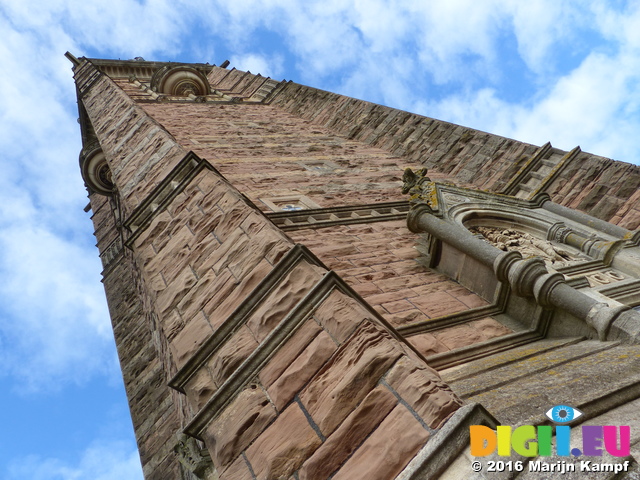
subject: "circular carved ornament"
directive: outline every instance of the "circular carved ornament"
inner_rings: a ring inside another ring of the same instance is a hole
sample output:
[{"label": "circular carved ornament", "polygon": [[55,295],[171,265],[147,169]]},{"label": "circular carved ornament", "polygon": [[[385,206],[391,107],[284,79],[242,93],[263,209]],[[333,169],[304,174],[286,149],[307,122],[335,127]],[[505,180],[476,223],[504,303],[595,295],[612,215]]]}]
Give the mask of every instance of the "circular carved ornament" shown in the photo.
[{"label": "circular carved ornament", "polygon": [[173,96],[186,96],[190,95],[203,96],[210,94],[210,88],[209,83],[205,75],[197,69],[187,66],[170,67],[166,66],[154,72],[151,81],[151,86],[152,90],[158,93]]},{"label": "circular carved ornament", "polygon": [[94,149],[81,159],[81,170],[83,179],[90,190],[103,195],[112,195],[114,186],[111,173],[103,152],[99,149]]}]

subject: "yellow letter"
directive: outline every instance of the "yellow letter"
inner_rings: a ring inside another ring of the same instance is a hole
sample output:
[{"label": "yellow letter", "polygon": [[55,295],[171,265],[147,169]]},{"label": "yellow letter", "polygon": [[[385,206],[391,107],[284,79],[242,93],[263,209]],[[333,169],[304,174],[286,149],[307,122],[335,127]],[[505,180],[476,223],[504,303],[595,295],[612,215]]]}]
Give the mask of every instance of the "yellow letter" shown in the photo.
[{"label": "yellow letter", "polygon": [[503,456],[511,456],[511,426],[497,426],[498,448],[498,455]]}]

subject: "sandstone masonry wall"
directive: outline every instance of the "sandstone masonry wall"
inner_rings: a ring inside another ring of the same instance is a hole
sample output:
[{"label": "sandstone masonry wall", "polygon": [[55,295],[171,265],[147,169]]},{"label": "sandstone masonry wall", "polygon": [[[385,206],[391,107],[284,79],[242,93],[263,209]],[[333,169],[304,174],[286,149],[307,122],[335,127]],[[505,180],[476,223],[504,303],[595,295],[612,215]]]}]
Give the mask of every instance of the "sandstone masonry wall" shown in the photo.
[{"label": "sandstone masonry wall", "polygon": [[[324,126],[349,138],[373,145],[450,176],[461,186],[467,185],[499,192],[536,150],[535,146],[449,123],[289,82],[284,85],[272,99],[272,103],[315,123]],[[572,163],[562,170],[548,190],[555,202],[584,211],[632,230],[640,226],[640,211],[638,205],[640,182],[640,166],[631,165],[583,152]]]},{"label": "sandstone masonry wall", "polygon": [[[406,166],[405,159],[335,134],[324,127],[312,124],[278,108],[260,104],[228,104],[160,103],[152,102],[139,105],[161,124],[183,145],[187,145],[200,156],[214,161],[217,169],[237,188],[265,213],[272,211],[264,201],[301,193],[321,207],[325,208],[403,200],[400,175]],[[329,267],[341,275],[367,302],[396,327],[487,305],[486,301],[452,280],[437,274],[418,262],[420,254],[416,248],[416,235],[408,231],[404,220],[358,225],[342,225],[288,232],[292,239],[307,246]],[[458,346],[450,340],[446,346],[432,337],[429,343],[423,335],[419,344],[426,355],[461,346],[471,338],[482,341],[510,332],[496,321],[489,319],[478,324],[479,335],[467,335]],[[436,173],[432,178],[446,180],[448,176]]]},{"label": "sandstone masonry wall", "polygon": [[[391,476],[399,472],[460,406],[460,401],[410,345],[316,258],[290,240],[212,166],[189,154],[165,128],[144,112],[117,84],[102,74],[82,90],[82,101],[111,170],[116,188],[113,202],[94,193],[91,198],[98,241],[103,255],[120,237],[125,247],[105,262],[105,283],[146,478],[189,478],[189,470],[181,467],[174,450],[182,430],[203,440],[222,478],[286,478],[297,471],[299,478],[324,478],[335,471],[335,478],[356,478],[375,470]],[[92,67],[87,61],[77,68],[77,76]]]}]

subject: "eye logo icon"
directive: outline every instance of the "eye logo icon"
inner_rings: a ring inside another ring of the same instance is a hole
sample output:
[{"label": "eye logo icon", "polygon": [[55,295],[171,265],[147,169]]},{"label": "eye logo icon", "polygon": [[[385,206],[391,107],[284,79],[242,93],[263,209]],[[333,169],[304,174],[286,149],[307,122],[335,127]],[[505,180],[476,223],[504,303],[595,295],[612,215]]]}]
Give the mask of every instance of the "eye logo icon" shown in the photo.
[{"label": "eye logo icon", "polygon": [[569,406],[563,405],[556,405],[547,411],[545,414],[549,419],[556,423],[567,423],[572,421],[583,415],[581,411],[575,408]]}]

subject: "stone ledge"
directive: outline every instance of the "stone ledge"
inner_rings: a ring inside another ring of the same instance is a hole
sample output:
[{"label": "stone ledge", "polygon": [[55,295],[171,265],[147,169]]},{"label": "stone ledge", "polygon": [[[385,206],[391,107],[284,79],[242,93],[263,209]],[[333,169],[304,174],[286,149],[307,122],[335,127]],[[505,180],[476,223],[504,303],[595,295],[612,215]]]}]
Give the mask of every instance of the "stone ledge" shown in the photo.
[{"label": "stone ledge", "polygon": [[192,152],[189,152],[145,199],[123,223],[125,228],[129,229],[132,233],[126,241],[124,245],[131,249],[134,242],[145,229],[150,225],[153,218],[165,210],[170,203],[177,197],[202,170],[207,169],[215,172],[222,177],[212,165]]},{"label": "stone ledge", "polygon": [[336,285],[337,274],[328,271],[316,285],[280,323],[229,378],[225,381],[201,410],[186,427],[184,432],[189,435],[201,439],[202,433],[207,426],[239,393],[255,376],[259,371],[282,346],[297,330],[308,316]]},{"label": "stone ledge", "polygon": [[394,480],[423,480],[437,478],[454,460],[470,442],[469,429],[470,425],[484,425],[494,429],[499,423],[480,403],[473,403],[459,408],[450,419],[444,425],[417,454],[414,458]]},{"label": "stone ledge", "polygon": [[274,212],[267,215],[274,223],[284,231],[289,231],[310,228],[319,228],[338,225],[369,223],[405,219],[409,209],[409,203],[405,201],[378,203],[360,205],[351,205],[340,207],[308,209],[290,212]]},{"label": "stone ledge", "polygon": [[526,331],[524,332],[517,332],[456,349],[452,351],[440,353],[427,357],[427,362],[432,368],[443,369],[459,365],[465,363],[520,346],[537,341],[543,338],[543,335],[535,331]]},{"label": "stone ledge", "polygon": [[307,261],[310,265],[315,265],[328,270],[305,246],[297,244],[291,249],[266,276],[247,298],[229,317],[199,349],[195,355],[185,364],[169,382],[169,386],[183,393],[185,385],[201,366],[240,328],[286,274],[302,261]]}]

